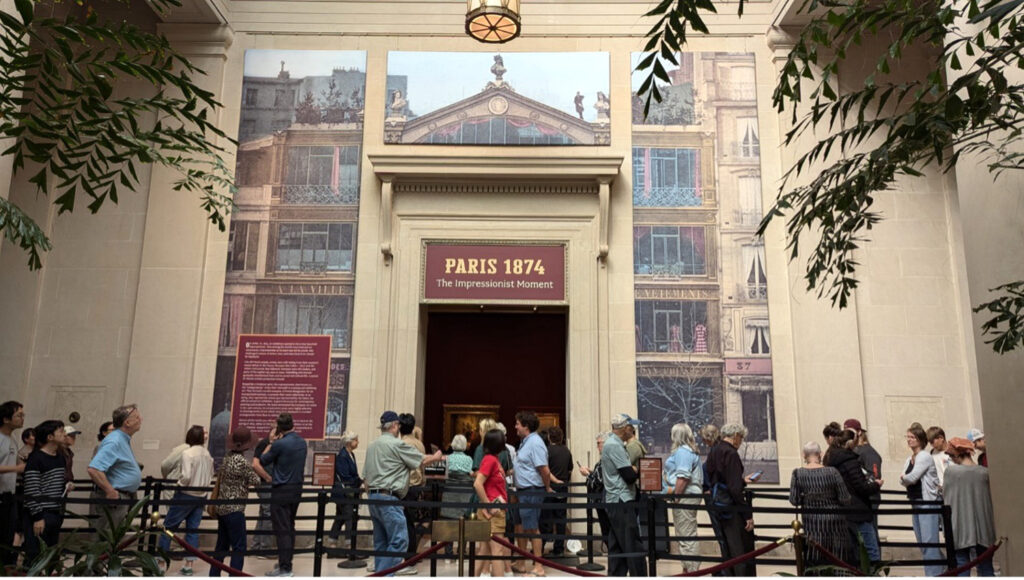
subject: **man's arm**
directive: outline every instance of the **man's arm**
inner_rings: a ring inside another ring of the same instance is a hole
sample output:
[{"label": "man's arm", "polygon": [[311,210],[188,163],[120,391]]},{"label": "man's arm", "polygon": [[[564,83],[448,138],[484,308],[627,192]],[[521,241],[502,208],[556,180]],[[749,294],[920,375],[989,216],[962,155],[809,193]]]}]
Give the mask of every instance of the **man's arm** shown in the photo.
[{"label": "man's arm", "polygon": [[272,478],[268,472],[264,468],[260,461],[260,456],[255,456],[252,461],[252,466],[254,470],[261,479],[267,482],[272,481]]},{"label": "man's arm", "polygon": [[552,492],[551,485],[553,483],[563,483],[552,475],[548,466],[546,465],[542,465],[535,468],[541,477],[544,487],[548,492]]},{"label": "man's arm", "polygon": [[24,473],[25,463],[21,463],[13,466],[0,466],[0,474],[9,473]]},{"label": "man's arm", "polygon": [[119,495],[117,491],[110,483],[104,472],[98,470],[90,466],[87,471],[91,479],[104,493],[107,499],[118,499]]}]

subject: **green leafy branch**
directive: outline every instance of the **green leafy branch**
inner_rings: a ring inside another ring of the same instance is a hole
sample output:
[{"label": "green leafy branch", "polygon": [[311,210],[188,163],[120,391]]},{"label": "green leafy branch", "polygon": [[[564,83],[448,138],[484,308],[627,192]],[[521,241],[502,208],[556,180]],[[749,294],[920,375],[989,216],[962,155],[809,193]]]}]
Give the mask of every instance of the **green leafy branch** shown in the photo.
[{"label": "green leafy branch", "polygon": [[[86,196],[88,209],[94,214],[108,201],[117,204],[121,192],[139,187],[139,165],[153,164],[171,168],[180,174],[172,188],[198,195],[209,219],[223,231],[235,189],[233,177],[222,156],[225,151],[215,140],[231,141],[209,118],[221,106],[212,93],[197,86],[192,76],[205,74],[173,49],[164,36],[148,33],[132,24],[101,19],[94,8],[71,9],[63,18],[36,17],[40,1],[16,0],[17,15],[0,11],[0,137],[15,140],[1,155],[12,155],[15,173],[30,167],[34,174],[27,180],[45,195],[52,190],[60,213],[73,211],[80,196]],[[30,269],[41,268],[41,253],[52,248],[48,237],[26,214],[9,201],[0,204],[0,228],[5,238],[28,252]],[[150,84],[154,93],[139,97],[115,97],[117,84],[128,78]],[[180,5],[178,0],[156,0],[157,10]]]},{"label": "green leafy branch", "polygon": [[1020,348],[1024,348],[1024,280],[995,287],[991,292],[1000,292],[1005,294],[996,299],[973,308],[974,312],[988,312],[996,315],[981,326],[983,334],[994,336],[990,340],[986,340],[985,344],[990,344],[997,353],[1005,353]]}]

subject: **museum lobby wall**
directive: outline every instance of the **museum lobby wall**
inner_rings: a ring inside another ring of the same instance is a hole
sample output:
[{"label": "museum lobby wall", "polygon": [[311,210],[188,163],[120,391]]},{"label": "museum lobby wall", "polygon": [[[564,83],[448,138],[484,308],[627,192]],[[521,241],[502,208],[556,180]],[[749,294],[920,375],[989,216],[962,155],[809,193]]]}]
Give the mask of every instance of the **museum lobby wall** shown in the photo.
[{"label": "museum lobby wall", "polygon": [[[528,230],[530,237],[566,240],[570,248],[567,389],[588,395],[567,405],[570,445],[576,457],[597,456],[592,437],[614,412],[637,413],[635,298],[631,54],[642,47],[644,2],[523,2],[524,34],[500,52],[608,53],[610,130],[608,146],[429,146],[385,142],[389,51],[498,52],[462,34],[462,2],[217,2],[197,4],[162,22],[141,9],[130,13],[138,23],[160,29],[208,75],[200,81],[226,105],[217,119],[230,135],[239,134],[246,50],[316,50],[365,51],[365,110],[362,120],[361,166],[345,426],[370,442],[381,410],[421,411],[425,330],[417,286],[421,242],[454,230],[466,238],[510,240]],[[950,437],[983,427],[991,441],[993,457],[1009,457],[1010,426],[1020,408],[1021,355],[995,359],[977,337],[969,306],[984,299],[984,288],[1021,275],[1020,207],[966,197],[963,188],[979,180],[958,170],[955,177],[932,172],[875,197],[887,220],[875,229],[861,256],[862,282],[850,307],[840,312],[804,289],[802,263],[788,261],[782,224],[771,227],[764,241],[778,469],[785,485],[805,440],[819,440],[825,422],[859,417],[885,461],[885,480],[895,482],[907,453],[903,432],[912,421],[943,426]],[[27,424],[79,410],[83,452],[92,446],[91,434],[119,403],[139,402],[145,421],[133,447],[148,473],[183,436],[188,424],[210,424],[224,301],[229,235],[209,225],[194,198],[172,191],[173,173],[158,168],[141,176],[144,187],[98,212],[59,216],[27,185],[25,174],[3,180],[11,196],[46,228],[55,243],[40,272],[28,272],[22,252],[6,243],[0,246],[0,394],[27,403]],[[688,52],[753,54],[760,155],[761,205],[768,208],[795,151],[779,145],[786,121],[770,105],[771,90],[790,38],[772,25],[788,22],[788,4],[752,1],[740,21],[726,9],[709,21],[714,35],[689,39]],[[527,170],[561,179],[575,170],[608,186],[605,212],[599,186],[587,193],[483,192],[500,180],[524,180],[524,174],[508,174],[507,160],[523,159]],[[1001,461],[992,473],[999,531],[1019,546],[1021,525],[1000,515],[1020,512],[1020,466]],[[439,179],[425,160],[441,163],[447,158],[471,192],[424,189],[421,184]],[[387,185],[393,175],[410,180],[409,191]],[[1015,232],[1016,242],[999,241],[994,230]],[[990,266],[1003,264],[997,280]]]}]

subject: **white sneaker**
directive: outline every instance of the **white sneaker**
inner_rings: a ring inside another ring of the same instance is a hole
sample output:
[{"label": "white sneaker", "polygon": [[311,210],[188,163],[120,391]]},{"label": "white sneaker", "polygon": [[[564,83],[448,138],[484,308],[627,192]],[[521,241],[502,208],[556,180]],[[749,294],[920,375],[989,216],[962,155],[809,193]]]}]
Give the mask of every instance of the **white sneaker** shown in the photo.
[{"label": "white sneaker", "polygon": [[394,573],[396,575],[405,576],[418,575],[418,570],[413,566],[408,566],[410,567],[403,568]]}]

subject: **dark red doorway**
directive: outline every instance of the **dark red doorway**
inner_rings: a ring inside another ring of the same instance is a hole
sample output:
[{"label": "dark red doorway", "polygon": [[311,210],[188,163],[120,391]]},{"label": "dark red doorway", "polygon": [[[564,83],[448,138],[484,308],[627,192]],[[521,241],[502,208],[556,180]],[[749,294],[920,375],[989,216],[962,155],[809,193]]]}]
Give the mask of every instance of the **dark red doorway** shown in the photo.
[{"label": "dark red doorway", "polygon": [[425,443],[447,448],[451,441],[443,441],[444,405],[500,405],[500,420],[507,426],[509,443],[518,444],[514,429],[514,415],[521,410],[558,414],[560,427],[565,428],[567,322],[565,313],[488,313],[432,312],[428,315],[425,379],[424,418],[417,422],[423,426]]}]

